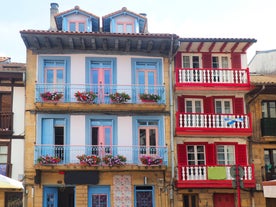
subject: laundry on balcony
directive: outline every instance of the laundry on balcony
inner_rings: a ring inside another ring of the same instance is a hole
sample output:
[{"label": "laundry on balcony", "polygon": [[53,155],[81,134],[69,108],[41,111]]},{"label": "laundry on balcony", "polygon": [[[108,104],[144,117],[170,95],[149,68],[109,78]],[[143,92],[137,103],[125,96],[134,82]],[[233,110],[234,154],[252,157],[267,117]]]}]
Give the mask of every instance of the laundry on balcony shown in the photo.
[{"label": "laundry on balcony", "polygon": [[216,166],[218,167],[208,167],[207,171],[208,173],[208,179],[211,180],[225,180],[227,178],[226,173],[226,167],[220,166]]},{"label": "laundry on balcony", "polygon": [[242,118],[224,118],[224,119],[227,123],[227,124],[231,125],[237,122],[242,122],[245,120]]}]

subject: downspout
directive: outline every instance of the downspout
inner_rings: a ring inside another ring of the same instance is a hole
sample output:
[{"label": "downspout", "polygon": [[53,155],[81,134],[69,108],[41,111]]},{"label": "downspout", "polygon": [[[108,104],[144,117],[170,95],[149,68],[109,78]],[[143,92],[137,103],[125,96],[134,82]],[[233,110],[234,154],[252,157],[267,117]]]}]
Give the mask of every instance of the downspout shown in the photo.
[{"label": "downspout", "polygon": [[174,127],[174,111],[173,92],[173,86],[172,65],[173,59],[178,49],[178,46],[176,49],[174,53],[173,54],[174,39],[172,34],[171,39],[171,46],[169,56],[169,94],[170,102],[169,100],[170,108],[170,143],[171,163],[171,177],[170,186],[171,186],[169,194],[170,200],[170,206],[173,207],[174,207],[174,186],[175,169],[174,159],[175,161],[174,152]]}]

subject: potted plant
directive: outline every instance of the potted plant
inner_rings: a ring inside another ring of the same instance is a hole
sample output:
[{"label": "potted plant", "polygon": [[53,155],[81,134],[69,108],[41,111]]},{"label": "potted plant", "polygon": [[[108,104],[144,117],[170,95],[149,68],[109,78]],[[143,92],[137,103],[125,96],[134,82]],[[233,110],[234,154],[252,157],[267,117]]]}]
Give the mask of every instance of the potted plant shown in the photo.
[{"label": "potted plant", "polygon": [[37,159],[37,161],[38,163],[43,165],[48,164],[58,164],[61,160],[59,157],[46,155],[45,156],[43,155],[41,156]]},{"label": "potted plant", "polygon": [[100,157],[96,155],[86,155],[85,154],[77,156],[77,159],[79,159],[80,164],[89,166],[98,165],[101,161]]},{"label": "potted plant", "polygon": [[139,94],[139,96],[143,103],[144,102],[158,102],[161,98],[160,96],[156,94],[142,93],[143,94]]},{"label": "potted plant", "polygon": [[115,156],[111,155],[108,155],[104,156],[102,160],[103,160],[104,163],[110,166],[121,166],[125,165],[126,161],[126,157],[122,155],[117,155]]},{"label": "potted plant", "polygon": [[142,164],[149,165],[161,165],[163,161],[162,158],[156,155],[144,155],[140,157],[140,160]]},{"label": "potted plant", "polygon": [[83,92],[78,91],[74,94],[77,99],[77,101],[81,102],[92,103],[93,103],[94,99],[98,96],[96,94],[92,92],[87,92],[85,91]]},{"label": "potted plant", "polygon": [[116,103],[124,103],[131,99],[129,95],[127,93],[121,92],[122,93],[117,92],[115,93],[109,95],[109,96],[111,100],[111,102]]},{"label": "potted plant", "polygon": [[63,97],[63,93],[61,92],[57,92],[55,91],[53,92],[48,91],[40,94],[43,100],[46,101],[58,101]]}]

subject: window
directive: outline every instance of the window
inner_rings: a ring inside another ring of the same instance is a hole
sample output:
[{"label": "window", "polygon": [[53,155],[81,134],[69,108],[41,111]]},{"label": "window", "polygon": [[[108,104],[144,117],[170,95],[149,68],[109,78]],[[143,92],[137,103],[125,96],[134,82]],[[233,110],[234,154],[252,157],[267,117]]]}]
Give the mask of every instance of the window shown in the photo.
[{"label": "window", "polygon": [[91,207],[109,207],[111,206],[110,201],[110,187],[108,186],[102,186],[98,185],[96,186],[89,186],[88,191],[88,206]]},{"label": "window", "polygon": [[84,32],[86,31],[85,27],[85,23],[83,22],[69,22],[69,31],[74,32],[72,31]]},{"label": "window", "polygon": [[276,168],[275,170],[276,162],[276,149],[266,149],[264,150],[265,172],[266,173],[265,176],[266,180],[272,180],[276,179]]},{"label": "window", "polygon": [[203,111],[203,101],[200,99],[185,99],[185,112],[188,113],[202,113]]},{"label": "window", "polygon": [[276,118],[276,101],[263,101],[262,104],[262,118]]},{"label": "window", "polygon": [[65,62],[61,60],[45,60],[44,64],[45,76],[45,83],[58,84],[63,84],[65,80],[64,74],[65,68]]},{"label": "window", "polygon": [[187,145],[187,150],[188,164],[191,165],[205,165],[205,147],[202,145]]},{"label": "window", "polygon": [[201,63],[200,61],[201,57],[198,55],[193,55],[187,56],[189,55],[184,55],[182,58],[182,67],[185,68],[199,68],[201,67]]},{"label": "window", "polygon": [[184,194],[183,197],[183,207],[198,207],[199,199],[198,200],[198,195],[196,194]]},{"label": "window", "polygon": [[229,60],[228,56],[212,56],[212,68],[229,68]]},{"label": "window", "polygon": [[229,99],[216,99],[215,102],[215,113],[218,114],[232,114],[232,101]]},{"label": "window", "polygon": [[9,143],[1,143],[0,148],[0,174],[6,176],[10,176],[9,171],[10,154],[9,149]]},{"label": "window", "polygon": [[235,146],[233,145],[217,145],[216,149],[217,151],[217,164],[220,165],[231,165],[235,164]]},{"label": "window", "polygon": [[156,149],[158,141],[158,122],[156,121],[140,121],[138,122],[139,126],[138,132],[139,134],[138,136],[139,138],[140,154],[155,154],[157,153]]}]

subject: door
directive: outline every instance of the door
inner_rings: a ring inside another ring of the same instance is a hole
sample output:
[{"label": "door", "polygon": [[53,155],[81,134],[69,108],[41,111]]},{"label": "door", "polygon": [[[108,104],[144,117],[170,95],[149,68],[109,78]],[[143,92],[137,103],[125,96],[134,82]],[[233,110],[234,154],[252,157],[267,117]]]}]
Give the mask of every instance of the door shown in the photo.
[{"label": "door", "polygon": [[226,194],[220,193],[215,193],[214,196],[214,207],[235,207],[235,203],[234,194],[230,194],[229,192],[229,194],[225,193]]},{"label": "door", "polygon": [[89,80],[90,78],[90,84],[92,84],[92,89],[95,94],[97,94],[97,103],[108,103],[109,101],[109,94],[113,92],[110,91],[112,90],[111,86],[112,80],[112,74],[111,61],[106,61],[100,62],[96,61],[92,61],[91,64],[90,75]]},{"label": "door", "polygon": [[135,189],[135,207],[154,207],[155,205],[154,203],[153,188],[152,186],[136,186]]},{"label": "door", "polygon": [[157,127],[151,126],[145,127],[139,127],[139,140],[140,154],[145,154],[150,155],[157,154],[157,150],[156,148],[158,141],[158,132]]},{"label": "door", "polygon": [[185,99],[185,113],[184,120],[185,126],[192,127],[199,127],[203,126],[204,122],[204,118],[203,114],[201,114],[203,111],[203,103],[202,99]]},{"label": "door", "polygon": [[88,207],[109,207],[111,206],[110,201],[110,187],[108,186],[90,186],[88,190]]},{"label": "door", "polygon": [[74,207],[75,205],[75,200],[74,196],[75,192],[74,187],[44,187],[43,196],[43,207]]}]

